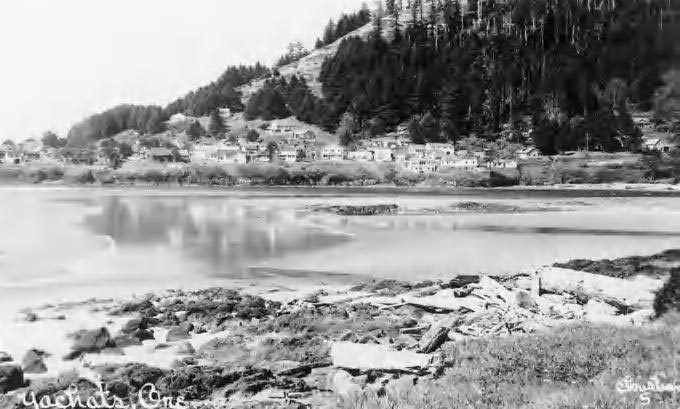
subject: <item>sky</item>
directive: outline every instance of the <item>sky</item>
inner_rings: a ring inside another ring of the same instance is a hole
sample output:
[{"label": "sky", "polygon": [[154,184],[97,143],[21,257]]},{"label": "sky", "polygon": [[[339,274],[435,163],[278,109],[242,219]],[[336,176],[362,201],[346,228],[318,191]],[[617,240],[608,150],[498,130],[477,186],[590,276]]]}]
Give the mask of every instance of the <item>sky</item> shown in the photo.
[{"label": "sky", "polygon": [[310,49],[330,18],[336,19],[342,13],[358,10],[364,0],[41,0],[0,0],[0,140],[38,137],[48,129],[64,136],[72,124],[90,115],[122,103],[164,105],[187,92],[216,79],[228,65],[261,61],[270,65],[284,52],[288,43],[299,39]]}]

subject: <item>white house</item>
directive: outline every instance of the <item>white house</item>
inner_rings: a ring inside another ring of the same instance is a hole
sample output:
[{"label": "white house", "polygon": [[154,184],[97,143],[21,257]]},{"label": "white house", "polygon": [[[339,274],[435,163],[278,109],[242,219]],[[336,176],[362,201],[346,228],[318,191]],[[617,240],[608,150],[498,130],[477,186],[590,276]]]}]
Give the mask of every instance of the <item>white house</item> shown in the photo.
[{"label": "white house", "polygon": [[297,130],[293,131],[293,138],[299,141],[308,142],[314,142],[316,139],[316,134],[312,131],[308,129],[304,129],[302,130]]},{"label": "white house", "polygon": [[0,145],[0,163],[15,164],[21,164],[21,155],[17,153],[17,151],[12,147],[8,145]]},{"label": "white house", "polygon": [[425,145],[419,144],[410,144],[408,147],[408,153],[414,155],[422,156],[426,153]]},{"label": "white house", "polygon": [[370,151],[365,149],[359,149],[361,150],[351,151],[347,153],[347,158],[350,160],[355,161],[359,161],[363,162],[372,161],[374,156],[373,157],[373,152]]},{"label": "white house", "polygon": [[231,108],[220,108],[219,111],[219,113],[222,119],[225,121],[232,117],[232,113],[230,109]]},{"label": "white house", "polygon": [[219,162],[233,164],[243,164],[247,163],[247,158],[245,153],[239,150],[228,149],[222,148],[218,148],[211,158]]},{"label": "white house", "polygon": [[272,122],[269,126],[268,131],[273,134],[289,133],[294,131],[294,127],[290,125],[281,124],[280,122]]},{"label": "white house", "polygon": [[322,149],[321,154],[322,159],[327,160],[343,160],[345,156],[345,148],[337,145],[327,145]]},{"label": "white house", "polygon": [[393,155],[393,150],[390,148],[374,148],[373,150],[372,148],[373,154],[373,160],[377,162],[391,162],[394,160]]},{"label": "white house", "polygon": [[393,152],[394,161],[399,164],[403,166],[406,166],[407,160],[409,155],[407,149],[401,148],[402,149],[398,149]]},{"label": "white house", "polygon": [[434,160],[419,158],[413,158],[406,163],[406,169],[422,174],[436,172],[440,166],[438,162]]},{"label": "white house", "polygon": [[656,151],[666,153],[670,152],[676,145],[672,142],[668,134],[662,133],[654,133],[654,134],[643,137],[642,142],[642,146],[644,150],[649,151]]},{"label": "white house", "polygon": [[191,155],[191,162],[204,162],[212,159],[214,155],[218,148],[212,145],[195,145],[192,150]]},{"label": "white house", "polygon": [[444,143],[426,143],[425,148],[426,152],[438,152],[447,156],[455,154],[455,149],[452,144]]},{"label": "white house", "polygon": [[490,169],[515,169],[519,166],[516,160],[508,159],[500,159],[502,160],[498,160],[490,161],[486,163],[486,167]]},{"label": "white house", "polygon": [[520,159],[524,159],[537,158],[540,156],[540,152],[537,148],[533,147],[529,147],[522,149],[518,150],[515,152],[516,156]]},{"label": "white house", "polygon": [[170,125],[176,125],[181,124],[187,121],[187,116],[182,113],[177,113],[173,115],[172,115],[167,122]]},{"label": "white house", "polygon": [[278,156],[281,161],[289,163],[293,163],[297,161],[298,154],[296,149],[292,147],[284,147],[280,149]]},{"label": "white house", "polygon": [[451,168],[472,170],[478,167],[479,163],[477,158],[473,156],[469,156],[461,157],[452,156],[450,157],[442,158],[441,163],[441,168]]}]

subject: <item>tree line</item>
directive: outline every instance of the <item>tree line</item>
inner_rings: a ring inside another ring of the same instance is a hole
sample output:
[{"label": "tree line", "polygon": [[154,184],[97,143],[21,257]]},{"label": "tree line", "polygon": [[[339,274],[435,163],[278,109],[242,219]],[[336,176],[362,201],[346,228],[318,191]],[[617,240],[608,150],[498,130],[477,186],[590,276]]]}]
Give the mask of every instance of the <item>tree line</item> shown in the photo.
[{"label": "tree line", "polygon": [[371,22],[371,13],[368,8],[368,6],[364,3],[360,11],[350,14],[343,14],[336,23],[331,19],[325,27],[322,37],[317,39],[315,46],[316,50],[334,42],[346,35],[362,27]]},{"label": "tree line", "polygon": [[325,103],[323,99],[314,95],[304,79],[295,75],[288,79],[280,75],[275,75],[271,78],[266,80],[262,88],[251,96],[244,111],[244,115],[247,120],[258,118],[269,120],[286,118],[292,115],[301,121],[318,125],[327,130],[334,130],[342,113]]},{"label": "tree line", "polygon": [[[467,8],[455,0],[429,2],[410,0],[407,10],[391,0],[386,6],[386,13],[391,15],[393,24],[384,27],[382,18],[374,18],[374,33],[367,40],[355,37],[344,40],[337,53],[323,63],[320,78],[326,103],[333,111],[351,113],[361,128],[394,129],[398,124],[409,121],[412,129],[425,128],[424,140],[454,140],[471,133],[492,138],[506,124],[513,124],[525,116],[532,116],[537,143],[545,153],[588,147],[609,150],[621,150],[634,146],[637,135],[627,110],[631,104],[648,108],[652,106],[654,93],[673,57],[669,34],[678,25],[663,19],[671,11],[667,0],[559,0],[470,1]],[[398,21],[406,12],[411,22],[402,30]]]},{"label": "tree line", "polygon": [[[173,114],[182,113],[195,116],[207,116],[215,113],[217,109],[227,107],[235,111],[242,111],[244,107],[241,100],[242,96],[238,88],[253,80],[270,74],[270,69],[259,63],[252,66],[236,66],[230,67],[214,82],[189,93],[164,107],[156,106],[145,106],[125,104],[88,117],[75,125],[70,130],[67,138],[69,146],[83,146],[89,143],[112,137],[121,132],[129,129],[138,131],[142,133],[157,133],[164,130],[164,124]],[[217,133],[225,130],[215,129]]]}]

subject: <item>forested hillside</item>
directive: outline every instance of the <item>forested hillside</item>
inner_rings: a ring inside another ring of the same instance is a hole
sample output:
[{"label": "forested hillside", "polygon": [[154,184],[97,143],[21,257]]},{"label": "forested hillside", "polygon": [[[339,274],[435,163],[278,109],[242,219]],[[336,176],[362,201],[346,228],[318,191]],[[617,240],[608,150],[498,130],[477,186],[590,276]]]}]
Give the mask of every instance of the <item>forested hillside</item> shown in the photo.
[{"label": "forested hillside", "polygon": [[236,111],[243,111],[242,97],[237,88],[252,80],[269,74],[271,70],[263,65],[257,64],[253,66],[237,66],[229,67],[215,82],[191,92],[171,103],[167,107],[149,106],[122,105],[91,116],[72,127],[68,135],[68,146],[82,146],[88,143],[108,138],[121,132],[130,129],[145,133],[155,133],[163,130],[163,123],[172,115],[176,113],[183,113],[195,116],[207,116],[217,108],[228,107]]},{"label": "forested hillside", "polygon": [[534,143],[546,154],[585,147],[610,151],[630,149],[637,144],[638,133],[628,113],[631,108],[650,109],[659,103],[653,99],[680,48],[676,39],[680,32],[680,0],[471,0],[467,2],[456,0],[388,0],[371,14],[366,8],[328,24],[317,46],[322,47],[310,53],[295,52],[303,59],[273,71],[261,65],[230,67],[218,80],[187,95],[161,109],[157,107],[120,107],[94,116],[73,127],[68,143],[106,138],[130,126],[142,132],[152,132],[175,112],[204,117],[220,106],[245,111],[245,117],[271,119],[293,116],[333,132],[343,122],[343,140],[348,143],[359,135],[378,135],[407,122],[416,141],[454,140],[472,134],[493,140],[503,128],[517,135],[531,117]]},{"label": "forested hillside", "polygon": [[[409,5],[412,22],[405,31],[396,31],[391,42],[378,35],[382,19],[375,19],[375,34],[367,40],[351,38],[344,41],[335,56],[326,61],[321,72],[324,96],[334,112],[350,112],[361,126],[389,129],[406,120],[422,121],[424,116],[433,116],[441,132],[429,133],[439,139],[454,139],[470,133],[489,135],[500,130],[502,124],[514,121],[524,115],[531,115],[536,125],[536,144],[547,153],[574,148],[588,143],[606,150],[626,149],[636,135],[626,111],[628,102],[650,108],[654,91],[660,84],[661,76],[671,62],[675,41],[671,30],[678,25],[671,18],[678,13],[677,2],[636,0],[531,0],[471,2],[467,11],[455,0],[436,2],[430,7],[418,0]],[[385,13],[399,19],[399,6],[390,1]]]}]

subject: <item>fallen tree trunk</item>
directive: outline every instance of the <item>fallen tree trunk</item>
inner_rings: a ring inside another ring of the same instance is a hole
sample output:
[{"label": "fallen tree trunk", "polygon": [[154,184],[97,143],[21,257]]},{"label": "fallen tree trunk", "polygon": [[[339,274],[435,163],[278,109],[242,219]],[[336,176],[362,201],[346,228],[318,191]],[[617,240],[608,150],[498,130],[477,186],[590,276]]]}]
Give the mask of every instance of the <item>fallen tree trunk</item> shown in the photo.
[{"label": "fallen tree trunk", "polygon": [[637,277],[633,280],[622,279],[573,270],[551,267],[539,269],[540,288],[542,292],[560,293],[567,293],[583,299],[595,299],[616,307],[620,313],[628,313],[635,310],[650,308],[654,302],[655,293],[663,284],[663,280],[653,279],[646,277]]}]

